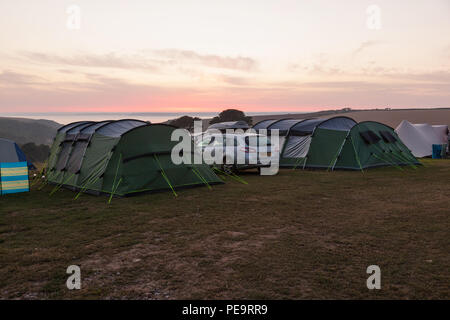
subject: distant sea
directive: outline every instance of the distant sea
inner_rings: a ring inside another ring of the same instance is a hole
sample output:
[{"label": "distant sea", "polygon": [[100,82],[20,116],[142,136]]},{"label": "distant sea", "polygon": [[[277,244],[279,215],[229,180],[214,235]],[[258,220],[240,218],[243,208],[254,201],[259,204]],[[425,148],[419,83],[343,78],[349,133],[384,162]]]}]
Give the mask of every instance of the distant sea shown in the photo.
[{"label": "distant sea", "polygon": [[[14,117],[34,119],[39,119],[52,120],[61,124],[67,124],[73,122],[86,120],[95,121],[109,120],[128,119],[136,119],[158,123],[177,118],[186,115],[203,119],[211,118],[217,116],[219,112],[148,112],[116,113],[105,113],[89,112],[83,113],[61,112],[51,112],[47,113],[0,113],[0,117]],[[277,112],[245,112],[249,116],[294,113],[296,112],[287,112],[279,111]]]}]

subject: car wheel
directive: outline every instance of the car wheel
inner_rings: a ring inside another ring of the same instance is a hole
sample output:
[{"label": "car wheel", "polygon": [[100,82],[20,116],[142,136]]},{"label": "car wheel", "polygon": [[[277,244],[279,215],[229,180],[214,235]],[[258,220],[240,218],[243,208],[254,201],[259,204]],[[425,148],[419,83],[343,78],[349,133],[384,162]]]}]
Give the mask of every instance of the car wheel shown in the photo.
[{"label": "car wheel", "polygon": [[234,165],[230,164],[223,164],[222,166],[222,170],[227,174],[233,174],[234,172]]},{"label": "car wheel", "polygon": [[233,174],[235,170],[235,168],[234,164],[230,164],[226,163],[226,157],[224,157],[223,162],[221,167],[223,172],[224,171],[227,174]]}]

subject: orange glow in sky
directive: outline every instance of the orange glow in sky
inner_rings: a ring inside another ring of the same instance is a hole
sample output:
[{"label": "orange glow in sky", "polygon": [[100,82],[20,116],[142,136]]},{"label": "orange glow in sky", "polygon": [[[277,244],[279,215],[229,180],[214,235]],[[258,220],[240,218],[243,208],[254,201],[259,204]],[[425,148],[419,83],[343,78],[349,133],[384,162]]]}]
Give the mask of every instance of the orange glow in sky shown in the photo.
[{"label": "orange glow in sky", "polygon": [[232,107],[254,112],[295,111],[299,112],[341,108],[367,108],[450,107],[450,2],[446,0],[423,1],[419,0],[377,1],[353,0],[342,1],[308,0],[239,1],[173,0],[164,1],[48,0],[33,1],[17,0],[0,2],[0,114],[16,112],[215,112]]}]

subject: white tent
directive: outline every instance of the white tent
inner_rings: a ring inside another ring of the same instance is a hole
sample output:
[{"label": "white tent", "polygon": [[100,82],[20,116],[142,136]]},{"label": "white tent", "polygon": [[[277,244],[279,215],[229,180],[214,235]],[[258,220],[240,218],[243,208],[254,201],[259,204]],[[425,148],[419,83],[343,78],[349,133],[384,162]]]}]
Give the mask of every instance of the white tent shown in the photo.
[{"label": "white tent", "polygon": [[448,126],[446,125],[413,124],[405,120],[403,120],[395,130],[398,135],[404,144],[410,149],[414,156],[419,157],[426,157],[432,155],[432,144],[448,144]]}]

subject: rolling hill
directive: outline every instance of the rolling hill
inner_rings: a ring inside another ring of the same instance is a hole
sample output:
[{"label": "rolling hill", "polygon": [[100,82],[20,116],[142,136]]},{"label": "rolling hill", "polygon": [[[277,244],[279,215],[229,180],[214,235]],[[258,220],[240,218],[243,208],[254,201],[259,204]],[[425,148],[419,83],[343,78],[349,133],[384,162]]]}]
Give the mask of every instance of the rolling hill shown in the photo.
[{"label": "rolling hill", "polygon": [[358,122],[367,121],[378,121],[394,128],[398,126],[402,120],[407,120],[413,123],[444,124],[450,125],[450,108],[437,108],[433,109],[402,109],[380,110],[332,110],[301,114],[297,113],[287,114],[272,115],[252,116],[253,124],[266,119],[278,119],[289,118],[296,119],[319,118],[328,118],[336,116],[346,116],[352,118]]},{"label": "rolling hill", "polygon": [[10,139],[21,145],[32,142],[38,145],[51,145],[54,137],[58,128],[62,125],[50,120],[36,120],[24,118],[20,118],[0,117],[0,138]]}]

